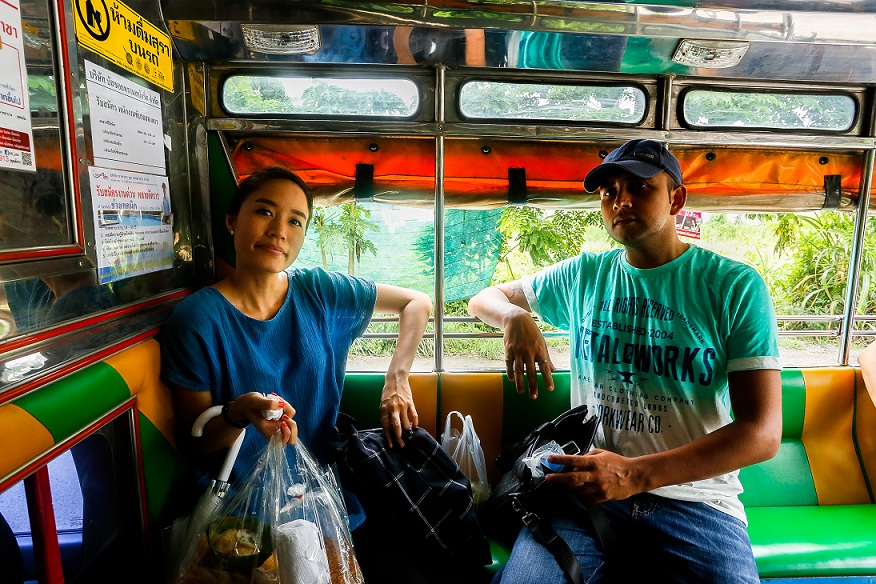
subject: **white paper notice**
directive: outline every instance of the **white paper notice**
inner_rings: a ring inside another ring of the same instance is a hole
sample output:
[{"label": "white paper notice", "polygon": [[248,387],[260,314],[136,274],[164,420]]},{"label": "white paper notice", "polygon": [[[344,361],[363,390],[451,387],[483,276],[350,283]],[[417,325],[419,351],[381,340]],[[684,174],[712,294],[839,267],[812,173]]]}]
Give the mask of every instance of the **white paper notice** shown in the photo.
[{"label": "white paper notice", "polygon": [[173,247],[172,212],[167,177],[150,175],[96,167],[90,167],[89,172],[94,214],[95,240],[98,263],[98,276],[101,284],[137,275],[171,268],[173,261]]},{"label": "white paper notice", "polygon": [[24,57],[22,27],[19,0],[3,0],[0,4],[0,167],[21,170],[36,171],[36,164],[34,159],[33,138],[26,67]]},{"label": "white paper notice", "polygon": [[89,100],[94,161],[96,166],[144,172],[162,175],[166,174],[163,138],[164,134],[159,93],[151,90],[86,60],[86,81]]}]

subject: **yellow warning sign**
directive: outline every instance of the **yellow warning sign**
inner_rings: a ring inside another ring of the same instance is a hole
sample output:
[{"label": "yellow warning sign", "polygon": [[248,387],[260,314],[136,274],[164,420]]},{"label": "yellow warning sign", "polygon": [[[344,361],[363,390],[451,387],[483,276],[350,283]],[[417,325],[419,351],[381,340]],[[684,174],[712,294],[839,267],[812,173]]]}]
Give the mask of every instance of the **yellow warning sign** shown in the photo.
[{"label": "yellow warning sign", "polygon": [[189,63],[187,66],[188,73],[188,77],[192,103],[202,117],[206,117],[205,110],[204,72],[200,64]]},{"label": "yellow warning sign", "polygon": [[75,32],[79,44],[97,53],[130,72],[168,91],[173,91],[173,67],[170,37],[119,0],[72,0],[75,8],[74,13]]}]

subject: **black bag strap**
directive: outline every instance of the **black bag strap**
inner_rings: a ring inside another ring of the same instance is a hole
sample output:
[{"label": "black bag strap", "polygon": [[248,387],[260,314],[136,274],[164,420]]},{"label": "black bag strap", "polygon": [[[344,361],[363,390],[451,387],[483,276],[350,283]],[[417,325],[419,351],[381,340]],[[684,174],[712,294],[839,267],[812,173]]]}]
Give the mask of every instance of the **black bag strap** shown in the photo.
[{"label": "black bag strap", "polygon": [[563,571],[572,584],[584,584],[584,579],[579,563],[566,542],[551,526],[538,515],[527,510],[516,496],[512,498],[512,506],[521,517],[523,522],[532,534],[534,538],[546,548],[556,560]]},{"label": "black bag strap", "polygon": [[598,547],[606,554],[615,544],[616,537],[614,535],[607,517],[602,506],[598,504],[588,504],[580,503],[584,509],[584,513],[589,520],[593,528],[596,535]]}]

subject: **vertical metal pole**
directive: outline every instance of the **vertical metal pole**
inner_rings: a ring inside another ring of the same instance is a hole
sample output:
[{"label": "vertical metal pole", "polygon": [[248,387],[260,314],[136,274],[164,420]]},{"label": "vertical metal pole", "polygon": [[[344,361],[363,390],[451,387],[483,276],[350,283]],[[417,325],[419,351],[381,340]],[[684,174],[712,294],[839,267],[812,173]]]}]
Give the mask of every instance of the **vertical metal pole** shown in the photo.
[{"label": "vertical metal pole", "polygon": [[64,584],[64,577],[56,526],[47,466],[42,466],[32,475],[24,479],[24,484],[34,548],[35,561],[39,584]]},{"label": "vertical metal pole", "polygon": [[870,149],[865,154],[864,165],[862,173],[860,192],[855,220],[853,238],[849,261],[848,282],[846,294],[846,302],[843,316],[839,359],[840,365],[848,365],[854,329],[854,322],[859,289],[859,279],[862,260],[864,238],[867,222],[876,151]]},{"label": "vertical metal pole", "polygon": [[445,78],[446,68],[442,65],[436,66],[435,111],[437,125],[436,142],[435,174],[434,247],[435,284],[434,289],[435,296],[434,309],[434,349],[435,371],[443,371],[444,307],[444,268],[444,256],[445,246],[444,229],[445,225],[444,176],[445,146],[443,128],[445,120]]},{"label": "vertical metal pole", "polygon": [[671,128],[671,121],[673,110],[672,108],[673,104],[672,96],[673,88],[674,74],[670,74],[663,77],[662,92],[662,101],[658,99],[658,104],[662,103],[663,107],[659,113],[661,118],[659,122],[660,129],[668,132]]}]

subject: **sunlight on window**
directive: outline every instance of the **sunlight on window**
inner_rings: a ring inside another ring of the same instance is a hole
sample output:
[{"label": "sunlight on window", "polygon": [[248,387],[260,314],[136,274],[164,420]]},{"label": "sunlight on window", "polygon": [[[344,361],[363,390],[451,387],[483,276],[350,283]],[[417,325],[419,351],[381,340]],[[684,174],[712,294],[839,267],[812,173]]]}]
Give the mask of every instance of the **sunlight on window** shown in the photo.
[{"label": "sunlight on window", "polygon": [[505,119],[550,120],[576,122],[601,122],[631,124],[640,123],[646,114],[646,95],[640,88],[632,86],[614,86],[594,85],[586,86],[475,81],[464,84],[460,92],[459,105],[461,113],[468,118],[481,119]]},{"label": "sunlight on window", "polygon": [[709,128],[722,127],[732,127],[789,130],[845,131],[853,127],[856,116],[856,102],[852,96],[839,94],[794,94],[745,91],[736,92],[694,89],[685,93],[682,98],[684,121],[693,126]]},{"label": "sunlight on window", "polygon": [[358,78],[352,79],[318,78],[301,76],[279,77],[235,75],[228,78],[222,86],[222,100],[224,108],[233,114],[271,114],[316,116],[321,115],[371,117],[407,118],[416,114],[420,105],[420,94],[413,80],[397,78]]}]

